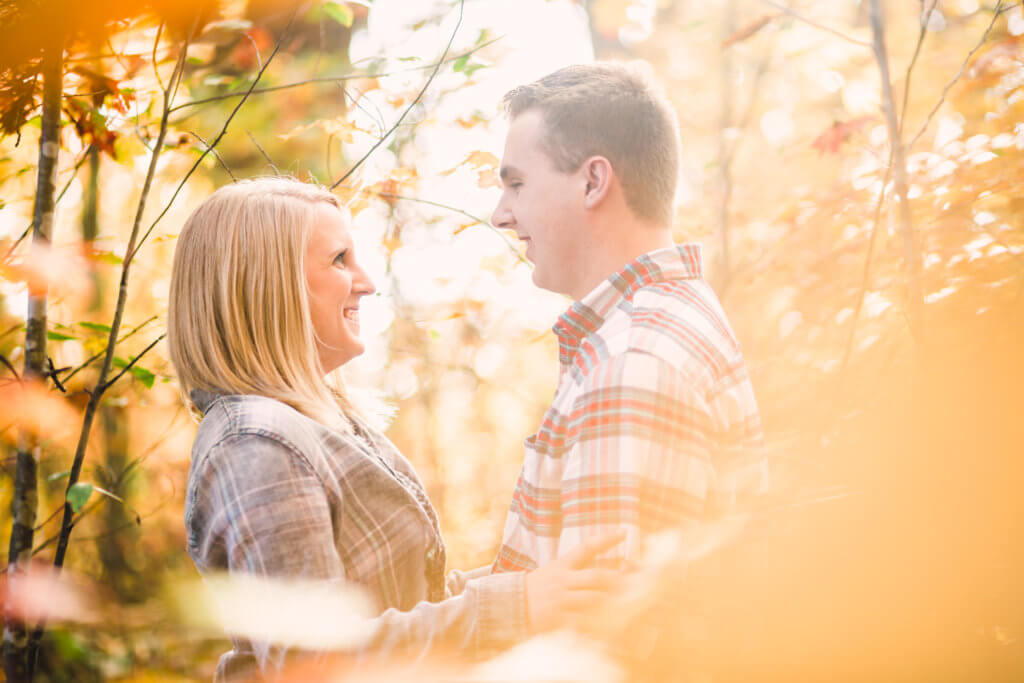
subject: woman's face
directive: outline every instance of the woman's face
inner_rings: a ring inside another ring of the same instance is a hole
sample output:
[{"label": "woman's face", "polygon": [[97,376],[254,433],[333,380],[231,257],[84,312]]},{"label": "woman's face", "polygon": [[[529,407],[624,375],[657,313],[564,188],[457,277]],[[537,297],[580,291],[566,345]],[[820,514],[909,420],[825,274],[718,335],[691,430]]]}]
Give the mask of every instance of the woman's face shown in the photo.
[{"label": "woman's face", "polygon": [[325,202],[318,202],[316,206],[314,224],[305,253],[305,273],[312,321],[317,338],[317,348],[324,371],[329,372],[362,353],[365,347],[359,337],[359,308],[361,296],[376,292],[373,284],[357,262],[346,216],[341,210]]}]

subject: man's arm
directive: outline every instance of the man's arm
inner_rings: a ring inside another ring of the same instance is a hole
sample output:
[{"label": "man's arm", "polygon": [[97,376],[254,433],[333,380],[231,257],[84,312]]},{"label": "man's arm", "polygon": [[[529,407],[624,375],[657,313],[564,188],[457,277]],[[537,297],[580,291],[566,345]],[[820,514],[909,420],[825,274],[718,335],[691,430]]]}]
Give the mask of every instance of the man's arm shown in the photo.
[{"label": "man's arm", "polygon": [[627,530],[628,540],[603,558],[603,563],[614,567],[637,555],[641,535],[667,527],[697,522],[705,518],[708,495],[717,482],[714,458],[718,429],[705,390],[664,360],[645,352],[629,351],[594,366],[583,382],[571,414],[567,432],[572,446],[566,454],[561,484],[562,525],[557,554],[561,555],[591,536],[617,528]]}]

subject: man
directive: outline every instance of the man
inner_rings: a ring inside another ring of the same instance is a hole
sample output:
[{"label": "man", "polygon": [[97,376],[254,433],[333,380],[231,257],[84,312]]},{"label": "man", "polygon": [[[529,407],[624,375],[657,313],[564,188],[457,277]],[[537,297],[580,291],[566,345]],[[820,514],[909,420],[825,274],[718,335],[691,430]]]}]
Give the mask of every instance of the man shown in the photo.
[{"label": "man", "polygon": [[558,391],[537,432],[526,440],[526,453],[494,571],[532,570],[607,530],[626,529],[628,539],[604,558],[612,567],[636,554],[643,534],[670,526],[695,524],[726,508],[744,486],[737,480],[762,438],[759,415],[740,349],[717,299],[702,276],[699,246],[673,244],[671,225],[680,154],[676,120],[668,104],[639,71],[627,65],[607,63],[568,67],[510,92],[504,97],[510,122],[500,173],[504,191],[491,219],[495,226],[514,230],[525,243],[536,285],[576,299],[553,327],[561,346]]}]

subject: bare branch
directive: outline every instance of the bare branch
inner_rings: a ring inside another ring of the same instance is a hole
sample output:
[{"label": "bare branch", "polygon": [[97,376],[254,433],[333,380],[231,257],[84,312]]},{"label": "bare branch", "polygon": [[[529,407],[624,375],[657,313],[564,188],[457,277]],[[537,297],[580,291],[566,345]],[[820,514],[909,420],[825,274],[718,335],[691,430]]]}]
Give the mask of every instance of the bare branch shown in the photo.
[{"label": "bare branch", "polygon": [[[85,149],[73,167],[71,176],[55,199],[54,204],[58,204],[65,194],[77,176],[77,173],[88,157],[91,146]],[[5,261],[10,258],[14,252],[31,230],[32,224],[30,223],[8,250],[3,259]]]},{"label": "bare branch", "polygon": [[219,153],[210,146],[203,138],[193,131],[189,131],[189,133],[203,144],[209,152],[213,154],[213,155],[228,174],[231,177],[232,181],[238,181],[231,170],[223,160]]},{"label": "bare branch", "polygon": [[917,133],[906,147],[908,151],[914,147],[926,130],[944,102],[949,92],[964,74],[968,65],[976,52],[983,46],[996,21],[1001,14],[1004,0],[999,0],[993,12],[993,17],[976,46],[971,50],[962,64],[957,74],[945,86],[938,100]]},{"label": "bare branch", "polygon": [[520,262],[532,268],[532,264],[524,258],[504,234],[487,220],[474,215],[456,207],[434,201],[386,192],[378,192],[368,189],[363,189],[362,192],[381,198],[413,202],[441,208],[461,215],[487,227],[501,238]]},{"label": "bare branch", "polygon": [[263,65],[247,92],[228,116],[220,131],[208,148],[193,165],[178,185],[167,204],[139,240],[137,244],[126,252],[125,261],[130,262],[159,222],[169,210],[184,186],[205,158],[209,151],[216,147],[225,134],[231,122],[261,79],[265,71],[270,65],[283,44],[285,39],[290,36],[291,30],[298,12],[298,7],[294,12],[267,60]]},{"label": "bare branch", "polygon": [[458,18],[454,29],[442,54],[441,58],[436,64],[429,78],[414,99],[391,128],[338,180],[329,187],[333,189],[346,180],[368,159],[370,155],[378,149],[402,123],[413,108],[417,105],[436,76],[445,60],[462,22],[465,0],[460,0]]},{"label": "bare branch", "polygon": [[164,23],[162,20],[158,27],[157,32],[152,51],[152,63],[154,72],[157,82],[160,86],[161,91],[166,91],[167,89],[163,82],[159,73],[157,57],[156,58],[157,51],[164,27]]},{"label": "bare branch", "polygon": [[907,69],[901,110],[899,118],[899,131],[902,137],[909,98],[911,81],[911,77],[923,44],[932,15],[937,5],[938,0],[932,0],[932,3],[926,14],[921,17],[921,27],[913,55]]},{"label": "bare branch", "polygon": [[920,256],[919,250],[916,244],[909,204],[905,150],[900,134],[892,88],[884,31],[885,27],[880,0],[871,0],[871,20],[873,39],[873,49],[880,74],[883,107],[890,141],[891,157],[889,167],[892,173],[895,195],[898,202],[900,231],[903,243],[903,254],[907,277],[907,294],[912,332],[919,342],[924,339],[923,302]]},{"label": "bare branch", "polygon": [[829,33],[853,44],[869,48],[871,47],[871,43],[861,40],[845,34],[837,30],[824,25],[799,13],[788,7],[774,0],[761,0],[765,3],[804,23]]},{"label": "bare branch", "polygon": [[0,352],[0,361],[4,366],[8,368],[18,382],[20,382],[21,378],[19,374],[15,368],[7,358]]},{"label": "bare branch", "polygon": [[125,373],[130,371],[141,358],[165,338],[166,334],[161,334],[139,353],[129,361],[119,373],[99,387],[100,393],[104,392],[117,382]]},{"label": "bare branch", "polygon": [[281,175],[279,170],[267,153],[260,145],[252,133],[247,130],[246,132],[250,139],[274,171],[275,175]]},{"label": "bare branch", "polygon": [[[881,216],[892,170],[895,147],[891,147],[885,175],[882,182],[882,187],[874,210],[868,248],[862,272],[861,283],[858,293],[850,327],[844,349],[840,373],[841,381],[845,381],[846,372],[852,353],[853,344],[860,319],[864,300],[869,288],[870,274]],[[938,0],[932,0],[931,6],[922,18],[922,25],[913,56],[908,66],[905,81],[904,94],[898,129],[901,135],[904,126],[912,73],[919,55],[927,31],[927,27]],[[905,148],[908,152],[913,142]]]},{"label": "bare branch", "polygon": [[453,62],[463,57],[469,56],[500,40],[504,36],[499,36],[474,47],[460,54],[449,57],[438,64],[431,64],[392,71],[376,73],[370,72],[340,76],[334,76],[316,77],[281,85],[254,89],[250,92],[241,90],[216,96],[194,100],[177,105],[171,109],[171,113],[187,108],[247,95],[257,95],[289,89],[317,83],[335,83],[361,79],[381,78],[394,75],[436,68],[443,64]]},{"label": "bare branch", "polygon": [[[95,354],[78,366],[71,370],[69,374],[63,378],[62,382],[66,383],[75,375],[82,370],[90,365],[95,361],[105,355],[106,349]],[[153,316],[140,324],[118,339],[116,343],[119,344],[135,334],[151,322],[157,319],[157,316]]]}]

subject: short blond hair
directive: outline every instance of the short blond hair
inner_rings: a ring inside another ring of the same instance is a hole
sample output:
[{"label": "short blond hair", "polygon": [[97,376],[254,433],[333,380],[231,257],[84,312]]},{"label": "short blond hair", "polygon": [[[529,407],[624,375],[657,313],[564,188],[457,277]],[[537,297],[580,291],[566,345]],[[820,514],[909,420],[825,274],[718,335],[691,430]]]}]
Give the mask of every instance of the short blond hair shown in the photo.
[{"label": "short blond hair", "polygon": [[192,389],[234,394],[255,394],[273,398],[330,427],[348,432],[355,414],[339,372],[326,377],[318,355],[304,274],[304,253],[313,227],[315,207],[322,202],[341,209],[340,201],[325,188],[285,177],[267,177],[236,182],[218,189],[191,214],[178,237],[172,270],[168,319],[169,354],[188,405]]},{"label": "short blond hair", "polygon": [[676,116],[666,97],[654,80],[649,66],[641,62],[601,62],[589,64],[568,66],[508,92],[503,100],[510,119],[533,109],[541,112],[545,123],[544,150],[561,173],[575,172],[588,157],[599,155],[608,159],[621,183],[627,204],[637,217],[665,225],[671,224],[680,163],[680,140]]}]

